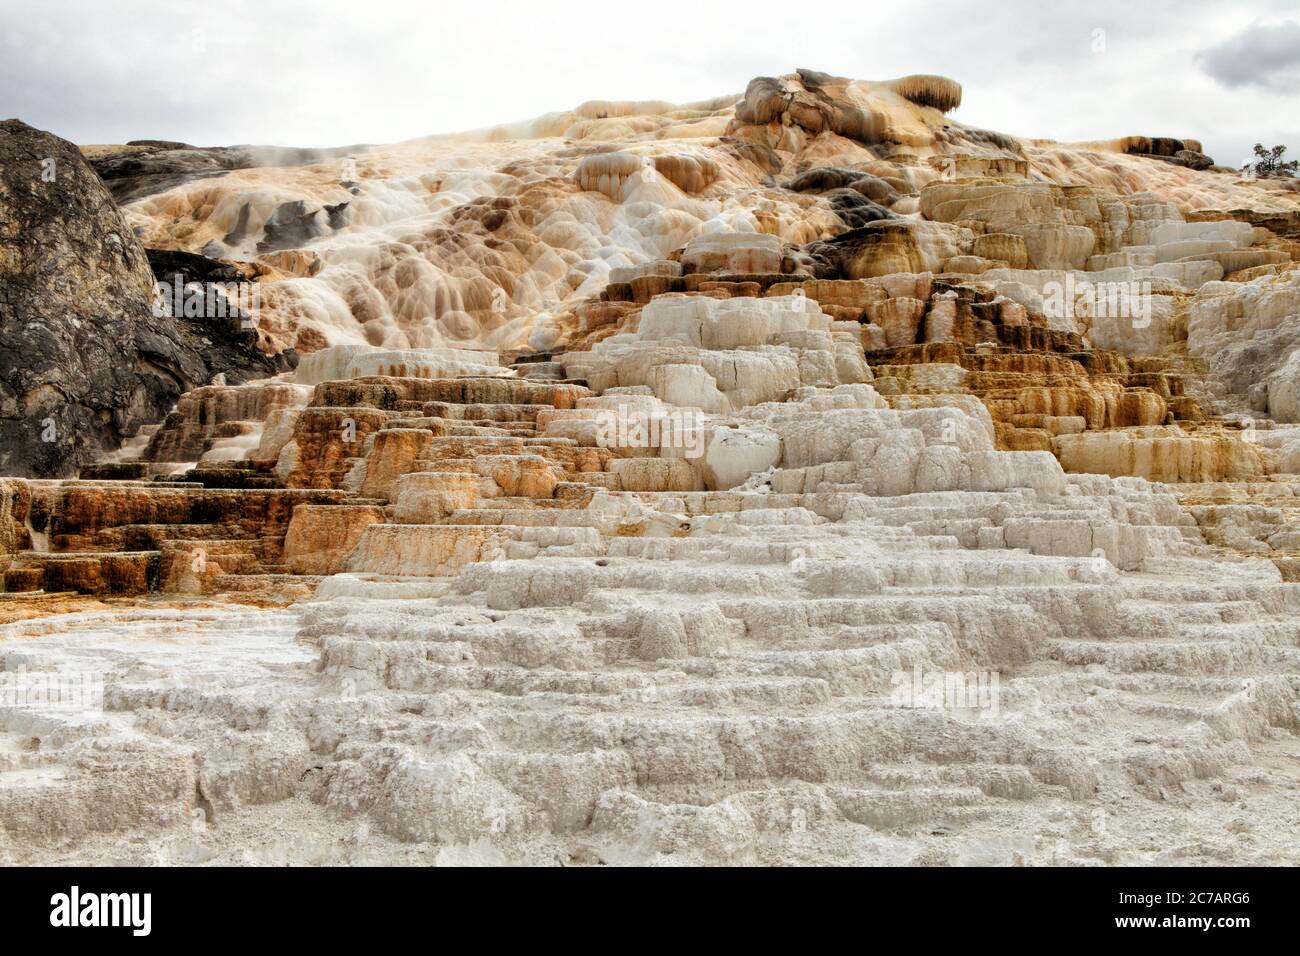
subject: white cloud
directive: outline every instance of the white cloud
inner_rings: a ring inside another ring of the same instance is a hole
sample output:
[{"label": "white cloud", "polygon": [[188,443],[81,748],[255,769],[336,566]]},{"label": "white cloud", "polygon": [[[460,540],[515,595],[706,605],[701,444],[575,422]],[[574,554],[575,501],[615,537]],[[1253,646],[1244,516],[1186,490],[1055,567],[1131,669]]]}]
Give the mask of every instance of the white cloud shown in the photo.
[{"label": "white cloud", "polygon": [[1292,20],[1278,23],[1256,23],[1199,53],[1196,60],[1203,71],[1230,90],[1251,85],[1283,92],[1300,91],[1300,24]]},{"label": "white cloud", "polygon": [[[1065,139],[1097,139],[1137,133],[1193,137],[1234,165],[1255,141],[1300,143],[1297,114],[1272,87],[1228,88],[1209,77],[1196,53],[1216,49],[1259,18],[1295,11],[1297,0],[1256,0],[1248,5],[1199,0],[1095,0],[1085,5],[1046,5],[1037,0],[926,0],[896,5],[827,0],[807,5],[761,0],[740,4],[532,2],[521,0],[410,0],[182,0],[178,2],[45,0],[28,12],[0,9],[0,111],[82,143],[159,137],[209,145],[249,142],[309,146],[391,141],[527,118],[596,98],[687,101],[742,91],[750,77],[807,67],[841,75],[881,79],[918,71],[952,75],[966,90],[960,121],[1017,134]],[[1104,30],[1104,52],[1094,52],[1096,30]]]}]

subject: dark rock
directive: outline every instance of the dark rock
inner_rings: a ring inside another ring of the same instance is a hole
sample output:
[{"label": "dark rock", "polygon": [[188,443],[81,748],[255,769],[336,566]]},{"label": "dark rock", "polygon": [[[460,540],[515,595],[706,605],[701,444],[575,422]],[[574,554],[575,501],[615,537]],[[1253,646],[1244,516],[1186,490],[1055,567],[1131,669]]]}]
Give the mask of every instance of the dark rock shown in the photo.
[{"label": "dark rock", "polygon": [[1200,152],[1188,149],[1178,151],[1174,154],[1173,161],[1188,168],[1199,170],[1208,169],[1214,165],[1212,158]]},{"label": "dark rock", "polygon": [[887,205],[898,199],[898,192],[880,177],[851,168],[837,167],[816,167],[797,176],[785,185],[789,190],[801,192],[821,192],[845,188],[851,189],[876,203]]},{"label": "dark rock", "polygon": [[143,424],[160,420],[184,390],[209,382],[216,373],[268,376],[291,359],[263,356],[256,348],[256,330],[240,329],[240,321],[177,320],[154,315],[154,278],[145,252],[102,183],[73,144],[15,120],[0,122],[0,473],[25,476],[65,476],[117,446]]},{"label": "dark rock", "polygon": [[1015,156],[1023,156],[1023,151],[1021,145],[1017,139],[1010,135],[995,131],[963,126],[959,130],[949,126],[949,131],[954,133],[950,141],[957,142],[965,141],[972,143],[993,146]]},{"label": "dark rock", "polygon": [[120,151],[97,157],[89,162],[108,186],[114,198],[123,204],[137,200],[194,180],[224,175],[229,171],[257,167],[285,167],[305,165],[343,158],[367,151],[371,147],[359,145],[323,149],[246,146],[216,147],[195,147],[180,143],[145,140],[130,143]]},{"label": "dark rock", "polygon": [[320,208],[311,208],[305,200],[283,202],[265,222],[264,237],[257,246],[259,252],[264,252],[299,247],[313,239],[326,234],[327,228],[322,219]]},{"label": "dark rock", "polygon": [[237,246],[247,238],[248,230],[248,222],[251,210],[251,203],[245,202],[241,208],[235,226],[223,238],[222,242],[228,246]]},{"label": "dark rock", "polygon": [[894,187],[879,176],[864,173],[860,174],[859,178],[849,183],[847,187],[863,195],[872,201],[886,206],[891,205],[899,198],[899,194]]},{"label": "dark rock", "polygon": [[[256,246],[260,253],[301,247],[314,239],[347,225],[351,218],[350,202],[346,201],[313,209],[305,200],[282,202],[264,224],[263,237]],[[228,245],[237,245],[246,233],[248,205],[241,210],[236,227],[222,240]]]},{"label": "dark rock", "polygon": [[805,68],[796,68],[796,72],[803,84],[810,88],[823,86],[838,82],[847,82],[843,79],[835,77],[822,71],[818,71]]},{"label": "dark rock", "polygon": [[841,220],[852,230],[880,220],[899,218],[896,214],[884,207],[870,200],[851,188],[830,190],[825,196]]},{"label": "dark rock", "polygon": [[788,248],[787,255],[798,270],[822,279],[861,278],[863,264],[870,264],[884,254],[890,259],[907,267],[891,271],[923,271],[921,245],[915,234],[919,223],[890,214],[890,218],[877,220],[827,239]]},{"label": "dark rock", "polygon": [[108,186],[115,200],[123,204],[147,197],[195,180],[223,175],[232,168],[241,168],[225,164],[221,152],[190,148],[178,149],[165,149],[154,147],[143,147],[121,153],[95,158],[89,163]]},{"label": "dark rock", "polygon": [[1213,159],[1206,155],[1195,150],[1181,149],[1170,155],[1155,153],[1136,153],[1130,152],[1129,155],[1134,155],[1196,170],[1208,170],[1215,166]]},{"label": "dark rock", "polygon": [[130,140],[124,145],[136,147],[152,147],[160,149],[190,150],[196,149],[192,145],[176,141],[172,141],[149,139],[143,139],[139,140]]},{"label": "dark rock", "polygon": [[346,225],[351,219],[350,203],[346,201],[333,205],[325,205],[324,208],[327,215],[329,227],[335,230],[339,229]]},{"label": "dark rock", "polygon": [[1183,140],[1167,137],[1152,137],[1150,141],[1150,148],[1146,151],[1157,156],[1171,157],[1186,148]]},{"label": "dark rock", "polygon": [[[155,279],[155,313],[162,312],[173,320],[172,329],[184,348],[179,354],[184,360],[183,370],[187,378],[199,384],[207,384],[217,374],[223,374],[226,384],[235,385],[295,368],[299,357],[292,349],[271,356],[260,349],[254,304],[244,300],[255,298],[257,289],[235,263],[181,251],[147,249],[146,254]],[[182,297],[185,307],[178,309],[175,291],[178,287],[186,291]]]},{"label": "dark rock", "polygon": [[152,273],[156,280],[162,281],[164,277],[176,273],[183,273],[189,281],[224,283],[245,281],[246,275],[234,263],[178,250],[145,249],[145,253]]},{"label": "dark rock", "polygon": [[1150,159],[1154,159],[1196,170],[1207,170],[1215,165],[1213,160],[1201,151],[1201,144],[1197,141],[1163,137],[1129,136],[1122,140],[1124,151],[1128,154]]},{"label": "dark rock", "polygon": [[802,173],[786,184],[785,188],[798,192],[813,191],[818,192],[846,187],[864,175],[861,171],[848,168],[827,166],[814,168]]}]

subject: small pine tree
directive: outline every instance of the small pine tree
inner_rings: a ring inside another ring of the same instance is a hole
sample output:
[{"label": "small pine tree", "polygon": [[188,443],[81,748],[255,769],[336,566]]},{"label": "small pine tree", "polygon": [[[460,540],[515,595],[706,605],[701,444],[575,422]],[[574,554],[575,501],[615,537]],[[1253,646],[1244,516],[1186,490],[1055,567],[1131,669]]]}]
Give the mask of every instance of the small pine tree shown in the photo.
[{"label": "small pine tree", "polygon": [[1300,167],[1300,160],[1286,160],[1282,159],[1288,148],[1284,145],[1278,145],[1268,148],[1258,143],[1254,146],[1255,161],[1243,164],[1242,173],[1262,178],[1295,176]]}]

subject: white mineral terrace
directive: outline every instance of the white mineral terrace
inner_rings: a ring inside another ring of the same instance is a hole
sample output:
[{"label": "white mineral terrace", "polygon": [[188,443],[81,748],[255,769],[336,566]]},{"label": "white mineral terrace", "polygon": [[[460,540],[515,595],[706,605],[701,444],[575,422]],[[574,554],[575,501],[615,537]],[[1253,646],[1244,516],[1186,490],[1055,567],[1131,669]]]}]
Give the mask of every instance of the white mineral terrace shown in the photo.
[{"label": "white mineral terrace", "polygon": [[[361,528],[310,597],[281,610],[172,601],[41,617],[0,627],[3,670],[34,685],[94,675],[104,696],[61,707],[6,702],[1,710],[0,815],[8,858],[108,862],[600,862],[1146,863],[1295,861],[1297,843],[1285,820],[1297,786],[1296,681],[1300,596],[1268,560],[1213,553],[1168,488],[1139,479],[1065,473],[1051,453],[995,451],[987,411],[964,395],[913,409],[890,409],[815,303],[778,299],[675,299],[645,312],[638,333],[566,359],[609,379],[604,396],[536,420],[535,448],[596,449],[583,431],[618,399],[667,414],[684,391],[704,409],[702,454],[664,446],[616,460],[621,491],[598,485],[567,505],[553,497],[566,469],[534,454],[482,455],[458,473],[436,463],[389,479],[392,508]],[[401,427],[379,432],[351,482],[372,495],[391,464]],[[285,557],[331,554],[340,525],[312,529],[304,511],[290,527]],[[682,361],[642,366],[646,350],[683,349]],[[792,401],[767,401],[770,381],[794,390]],[[519,438],[432,438],[433,443],[518,442]]]}]

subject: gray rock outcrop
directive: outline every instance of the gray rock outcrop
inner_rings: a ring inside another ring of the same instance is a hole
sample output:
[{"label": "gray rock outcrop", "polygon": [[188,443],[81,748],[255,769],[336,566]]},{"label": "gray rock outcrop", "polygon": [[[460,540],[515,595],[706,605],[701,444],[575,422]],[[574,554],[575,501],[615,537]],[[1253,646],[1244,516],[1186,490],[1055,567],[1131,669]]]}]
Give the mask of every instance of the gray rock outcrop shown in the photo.
[{"label": "gray rock outcrop", "polygon": [[256,331],[240,327],[240,319],[177,319],[154,315],[154,277],[144,249],[130,230],[108,190],[74,144],[15,120],[0,121],[0,474],[27,476],[66,476],[113,449],[145,423],[161,420],[181,393],[227,372],[227,380],[273,374],[284,364],[256,351]]}]

